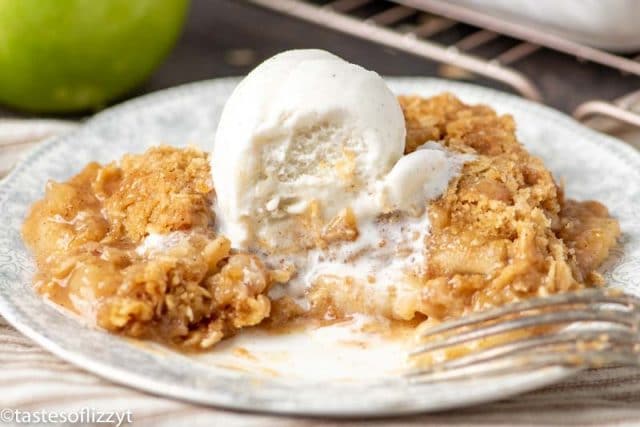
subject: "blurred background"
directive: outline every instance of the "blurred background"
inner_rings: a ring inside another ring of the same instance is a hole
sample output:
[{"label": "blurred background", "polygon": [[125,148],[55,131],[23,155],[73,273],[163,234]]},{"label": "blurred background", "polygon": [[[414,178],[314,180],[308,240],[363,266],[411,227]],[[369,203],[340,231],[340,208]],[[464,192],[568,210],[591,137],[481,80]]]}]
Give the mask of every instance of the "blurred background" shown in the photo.
[{"label": "blurred background", "polygon": [[[0,119],[49,118],[78,120],[119,101],[179,84],[225,76],[242,76],[274,53],[293,48],[322,48],[384,75],[430,76],[467,81],[515,93],[571,114],[588,125],[635,142],[640,124],[640,17],[640,0],[582,0],[578,9],[573,1],[481,0],[197,0],[111,0],[97,3],[86,0],[21,0],[0,0],[0,43],[0,79]],[[49,135],[43,129],[36,137]]]},{"label": "blurred background", "polygon": [[[223,76],[245,74],[263,60],[282,50],[297,48],[322,48],[384,75],[433,76],[468,80],[485,85],[515,92],[512,88],[493,79],[479,77],[447,65],[331,29],[243,1],[229,0],[193,0],[183,36],[165,64],[161,66],[143,90],[148,91],[191,81]],[[542,94],[545,103],[570,113],[581,103],[590,99],[612,100],[640,88],[640,74],[622,73],[610,67],[586,61],[578,61],[575,57],[549,49],[540,49],[508,65],[516,69],[533,82]],[[502,37],[477,39],[467,51],[475,57],[490,59],[517,45],[519,41],[511,37]],[[444,20],[441,30],[427,38],[445,49],[480,31],[478,27],[462,24],[446,26],[450,24]],[[351,2],[355,7],[346,14],[360,20],[364,20],[395,7],[404,8],[394,2],[373,0]],[[409,16],[403,16],[391,26],[406,32],[405,26],[421,24],[422,14],[417,11]],[[332,2],[307,2],[324,6]],[[278,2],[267,0],[265,4]]]}]

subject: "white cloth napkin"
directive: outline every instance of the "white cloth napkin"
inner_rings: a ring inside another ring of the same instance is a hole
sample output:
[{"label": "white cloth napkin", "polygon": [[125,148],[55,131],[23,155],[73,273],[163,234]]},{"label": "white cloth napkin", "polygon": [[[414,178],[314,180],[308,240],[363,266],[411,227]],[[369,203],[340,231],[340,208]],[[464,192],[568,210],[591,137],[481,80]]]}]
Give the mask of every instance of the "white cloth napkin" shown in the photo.
[{"label": "white cloth napkin", "polygon": [[75,122],[59,120],[34,120],[12,119],[0,119],[0,178],[4,176],[22,156],[40,142],[49,137],[73,130],[79,125]]}]

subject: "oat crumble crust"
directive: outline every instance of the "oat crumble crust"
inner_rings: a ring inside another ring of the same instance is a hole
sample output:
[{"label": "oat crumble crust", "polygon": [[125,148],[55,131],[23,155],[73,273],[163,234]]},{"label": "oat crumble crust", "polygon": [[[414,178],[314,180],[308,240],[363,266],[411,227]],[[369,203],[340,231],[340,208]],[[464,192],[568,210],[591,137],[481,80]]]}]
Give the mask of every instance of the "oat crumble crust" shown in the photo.
[{"label": "oat crumble crust", "polygon": [[540,296],[602,284],[603,280],[596,270],[605,260],[620,234],[618,221],[610,217],[606,207],[595,201],[580,202],[566,199],[541,160],[529,154],[516,139],[514,119],[508,115],[499,116],[491,108],[482,105],[467,106],[449,93],[430,98],[400,97],[407,124],[407,151],[413,150],[425,140],[441,140],[450,150],[478,155],[476,160],[466,164],[460,176],[451,182],[444,196],[430,205],[429,212],[432,227],[427,243],[428,266],[420,311],[428,316],[442,319],[532,296]]},{"label": "oat crumble crust", "polygon": [[[270,300],[264,295],[277,275],[267,269],[255,255],[230,251],[230,242],[222,236],[215,236],[211,229],[214,219],[211,202],[214,195],[207,155],[193,148],[156,147],[141,155],[125,155],[119,165],[114,163],[103,166],[92,163],[66,183],[51,182],[47,185],[45,198],[34,205],[23,226],[23,237],[35,253],[39,270],[35,279],[38,291],[58,303],[77,312],[105,329],[135,337],[154,338],[185,348],[208,348],[240,328],[258,324],[270,314]],[[188,238],[158,255],[137,254],[135,249],[149,232],[162,233],[189,230]]]},{"label": "oat crumble crust", "polygon": [[[35,279],[37,291],[108,330],[130,336],[160,340],[184,349],[206,349],[242,328],[264,323],[283,324],[305,313],[288,298],[272,301],[266,295],[272,284],[289,280],[291,271],[269,270],[257,256],[232,250],[228,239],[213,232],[214,214],[210,206],[214,196],[207,155],[194,148],[180,149],[160,146],[139,155],[125,155],[120,162],[102,166],[93,162],[66,183],[49,182],[44,199],[35,203],[23,226],[23,238],[35,255],[39,270]],[[467,106],[450,94],[429,98],[399,97],[407,125],[407,153],[428,140],[439,141],[451,150],[477,155],[450,184],[444,195],[427,207],[432,229],[426,243],[428,264],[424,277],[417,278],[418,297],[397,305],[391,292],[387,309],[366,303],[366,288],[348,279],[318,282],[311,290],[312,316],[338,318],[354,312],[366,312],[404,320],[428,317],[436,321],[531,296],[551,294],[600,284],[602,280],[596,270],[608,256],[621,230],[601,203],[568,201],[540,160],[528,154],[515,138],[515,125],[511,116],[499,116],[487,106]],[[347,211],[309,238],[316,246],[357,237],[356,223]],[[164,251],[139,253],[135,250],[149,233],[161,233],[182,232],[188,237]]]}]

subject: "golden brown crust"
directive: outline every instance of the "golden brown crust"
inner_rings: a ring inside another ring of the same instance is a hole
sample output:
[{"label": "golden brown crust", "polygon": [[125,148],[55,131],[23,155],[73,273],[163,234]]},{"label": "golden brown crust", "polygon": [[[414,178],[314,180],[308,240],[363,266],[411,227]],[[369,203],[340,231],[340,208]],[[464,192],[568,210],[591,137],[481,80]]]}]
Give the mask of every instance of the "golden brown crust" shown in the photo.
[{"label": "golden brown crust", "polygon": [[[103,328],[132,336],[156,338],[184,348],[207,348],[241,328],[258,324],[270,314],[270,301],[265,295],[277,274],[268,271],[255,255],[231,253],[229,240],[210,231],[214,220],[211,204],[213,193],[207,156],[198,150],[156,147],[141,155],[126,155],[121,162],[102,166],[92,163],[66,183],[49,183],[44,200],[35,203],[23,226],[23,237],[36,255],[39,271],[36,278],[38,290],[60,304],[77,311]],[[139,253],[135,250],[149,233],[184,232],[172,246],[156,253]]]},{"label": "golden brown crust", "polygon": [[213,189],[207,157],[201,152],[193,148],[182,150],[164,146],[151,149],[144,155],[124,155],[119,166],[112,164],[102,170],[103,175],[113,175],[119,179],[116,185],[109,182],[96,182],[96,195],[103,199],[107,215],[112,225],[111,233],[117,233],[116,239],[123,235],[132,240],[139,240],[150,232],[161,233],[195,227],[205,227],[214,221],[210,206]]},{"label": "golden brown crust", "polygon": [[593,285],[598,280],[595,271],[606,258],[620,232],[617,221],[609,217],[606,207],[597,202],[565,201],[553,178],[540,159],[530,155],[517,141],[513,119],[509,116],[499,116],[486,106],[467,106],[448,93],[431,98],[400,97],[408,128],[407,145],[410,150],[425,142],[424,137],[438,139],[444,145],[456,151],[475,154],[476,159],[466,164],[460,176],[451,182],[443,197],[431,204],[429,210],[432,227],[426,244],[428,264],[423,293],[423,314],[442,319],[536,295],[544,295]]}]

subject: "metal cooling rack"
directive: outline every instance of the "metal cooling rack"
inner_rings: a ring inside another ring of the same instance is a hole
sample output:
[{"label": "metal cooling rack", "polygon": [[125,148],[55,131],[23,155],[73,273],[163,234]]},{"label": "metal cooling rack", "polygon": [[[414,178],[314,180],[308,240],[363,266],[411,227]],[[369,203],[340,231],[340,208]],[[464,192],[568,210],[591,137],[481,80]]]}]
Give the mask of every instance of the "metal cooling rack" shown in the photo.
[{"label": "metal cooling rack", "polygon": [[[531,79],[518,70],[517,63],[540,49],[551,49],[574,57],[578,60],[595,62],[623,74],[640,76],[640,56],[614,54],[574,42],[538,29],[506,21],[460,6],[441,0],[247,0],[252,3],[335,30],[432,60],[469,73],[502,83],[526,98],[537,101],[542,101],[541,91]],[[593,118],[605,118],[640,128],[640,113],[635,110],[640,104],[640,89],[619,98],[611,100],[590,100],[579,105],[574,112],[575,118],[588,124],[594,123]],[[450,44],[435,41],[434,37],[461,24],[473,25],[474,30]],[[476,49],[500,38],[510,38],[516,42],[499,52],[491,55],[480,56]]]}]

